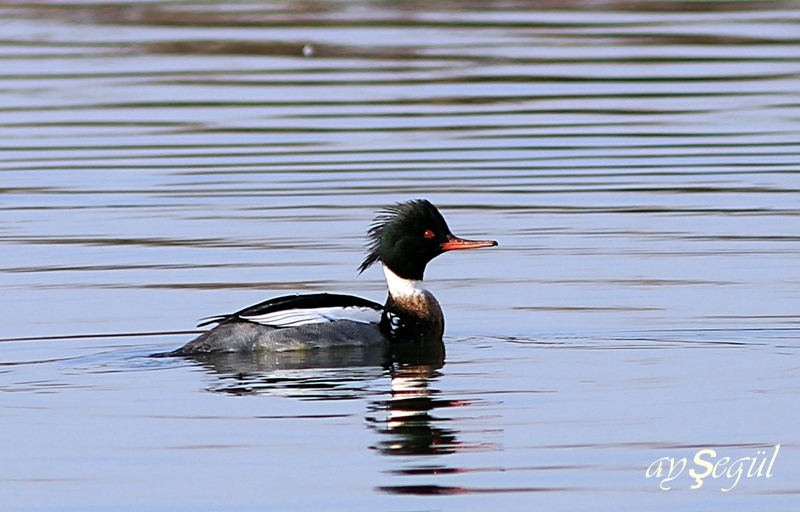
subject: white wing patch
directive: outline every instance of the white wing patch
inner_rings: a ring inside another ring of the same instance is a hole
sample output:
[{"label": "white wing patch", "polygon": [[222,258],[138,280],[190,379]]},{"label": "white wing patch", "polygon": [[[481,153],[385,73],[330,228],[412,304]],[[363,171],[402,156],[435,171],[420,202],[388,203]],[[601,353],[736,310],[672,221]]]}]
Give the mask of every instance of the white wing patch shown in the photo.
[{"label": "white wing patch", "polygon": [[274,312],[261,315],[248,316],[242,315],[241,319],[264,325],[281,328],[288,327],[295,327],[308,324],[314,324],[332,322],[339,320],[348,320],[360,323],[380,323],[381,311],[373,308],[361,307],[324,307],[322,308],[294,309]]}]

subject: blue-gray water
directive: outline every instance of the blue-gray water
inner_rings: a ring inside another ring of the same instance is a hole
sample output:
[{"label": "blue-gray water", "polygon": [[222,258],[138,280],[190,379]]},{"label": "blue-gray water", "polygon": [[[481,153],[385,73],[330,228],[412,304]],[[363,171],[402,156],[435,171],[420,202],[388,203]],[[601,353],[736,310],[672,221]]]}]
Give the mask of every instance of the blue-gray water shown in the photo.
[{"label": "blue-gray water", "polygon": [[[0,6],[0,361],[0,497],[4,510],[364,510],[790,510],[800,494],[800,342],[800,2],[779,2],[455,2],[449,3],[324,1],[265,3],[245,2],[7,2]],[[426,278],[445,310],[447,359],[442,369],[420,368],[393,376],[363,353],[268,355],[203,362],[146,357],[189,341],[197,319],[234,310],[282,293],[337,290],[383,301],[386,291],[379,269],[357,276],[367,226],[376,208],[417,196],[438,204],[456,235],[499,240],[495,249],[444,255],[430,264]],[[772,459],[771,475],[727,478],[737,458]],[[672,483],[645,473],[662,456],[688,464]],[[703,460],[730,459],[696,489],[688,471],[705,472],[692,458],[706,448]],[[116,333],[117,337],[52,337]]]}]

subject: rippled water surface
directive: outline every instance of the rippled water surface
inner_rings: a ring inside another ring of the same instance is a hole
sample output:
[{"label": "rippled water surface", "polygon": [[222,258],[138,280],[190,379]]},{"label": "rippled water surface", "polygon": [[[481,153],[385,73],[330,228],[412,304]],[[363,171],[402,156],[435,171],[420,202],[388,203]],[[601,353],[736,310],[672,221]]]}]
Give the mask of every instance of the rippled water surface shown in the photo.
[{"label": "rippled water surface", "polygon": [[[0,7],[0,495],[4,510],[723,510],[791,510],[800,494],[800,343],[800,2],[662,1],[420,2],[62,2],[4,2]],[[446,313],[446,365],[386,370],[377,354],[361,351],[184,359],[147,357],[188,342],[198,318],[236,310],[280,293],[337,290],[383,301],[386,284],[376,268],[357,276],[367,226],[380,206],[423,196],[439,206],[457,235],[499,240],[495,249],[441,256],[425,275]],[[672,481],[646,472],[659,458],[688,461]],[[706,472],[695,456],[719,464],[697,489],[689,471]]]}]

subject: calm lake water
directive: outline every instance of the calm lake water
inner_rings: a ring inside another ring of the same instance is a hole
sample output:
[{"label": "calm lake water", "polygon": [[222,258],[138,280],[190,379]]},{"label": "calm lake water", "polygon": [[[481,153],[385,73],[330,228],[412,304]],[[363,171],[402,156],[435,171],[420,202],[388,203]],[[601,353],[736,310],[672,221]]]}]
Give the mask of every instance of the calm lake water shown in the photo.
[{"label": "calm lake water", "polygon": [[[404,1],[224,2],[4,2],[0,7],[0,495],[4,511],[490,510],[790,510],[797,506],[800,482],[800,2],[516,1],[427,3]],[[437,204],[458,236],[498,239],[497,249],[445,255],[430,264],[426,279],[446,311],[446,365],[389,372],[371,354],[350,352],[225,357],[202,361],[147,357],[191,340],[198,318],[232,311],[282,293],[340,290],[383,302],[386,287],[379,269],[356,274],[372,212],[385,205],[421,196]],[[698,489],[689,471],[706,475]]]}]

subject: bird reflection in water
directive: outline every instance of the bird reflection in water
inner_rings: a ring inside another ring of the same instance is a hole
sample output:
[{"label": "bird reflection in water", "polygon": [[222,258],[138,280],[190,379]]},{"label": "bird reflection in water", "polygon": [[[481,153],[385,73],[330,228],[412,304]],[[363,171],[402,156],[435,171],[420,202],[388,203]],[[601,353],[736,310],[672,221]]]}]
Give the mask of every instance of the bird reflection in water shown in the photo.
[{"label": "bird reflection in water", "polygon": [[385,375],[385,349],[381,347],[340,347],[336,349],[304,351],[275,352],[267,351],[200,354],[182,357],[200,364],[215,379],[207,389],[213,392],[240,396],[247,395],[264,395],[283,396],[302,399],[315,399],[328,400],[361,398],[373,393],[372,385]]},{"label": "bird reflection in water", "polygon": [[412,341],[395,340],[388,350],[384,347],[343,347],[333,350],[219,353],[183,356],[201,365],[216,378],[209,391],[235,395],[255,395],[264,394],[306,399],[329,400],[363,398],[380,393],[375,384],[388,373],[391,378],[391,392],[389,400],[372,400],[367,418],[369,424],[385,438],[372,447],[386,455],[447,454],[458,449],[457,431],[439,426],[443,420],[435,418],[432,413],[436,409],[462,405],[464,401],[440,399],[438,391],[430,386],[441,376],[440,370],[445,364],[445,350],[441,338],[416,337]]},{"label": "bird reflection in water", "polygon": [[449,401],[437,399],[438,391],[430,387],[430,383],[439,377],[437,369],[429,365],[395,367],[392,371],[391,388],[391,396],[389,400],[373,403],[373,412],[386,411],[386,419],[372,419],[372,425],[386,438],[373,447],[386,455],[427,455],[452,453],[457,446],[456,431],[435,425],[442,420],[436,420],[432,413],[435,409],[452,405]]}]

